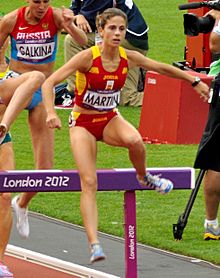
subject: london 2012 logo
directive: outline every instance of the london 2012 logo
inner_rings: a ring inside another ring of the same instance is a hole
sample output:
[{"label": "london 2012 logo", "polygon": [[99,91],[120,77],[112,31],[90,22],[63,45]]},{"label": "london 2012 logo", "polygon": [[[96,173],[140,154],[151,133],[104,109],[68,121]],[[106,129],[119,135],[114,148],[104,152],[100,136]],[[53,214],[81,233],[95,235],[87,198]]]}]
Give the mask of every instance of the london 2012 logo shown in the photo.
[{"label": "london 2012 logo", "polygon": [[5,177],[3,181],[3,188],[29,188],[54,187],[68,187],[70,178],[67,176],[47,176],[44,178],[34,178],[28,175],[27,177],[19,179],[10,177]]}]

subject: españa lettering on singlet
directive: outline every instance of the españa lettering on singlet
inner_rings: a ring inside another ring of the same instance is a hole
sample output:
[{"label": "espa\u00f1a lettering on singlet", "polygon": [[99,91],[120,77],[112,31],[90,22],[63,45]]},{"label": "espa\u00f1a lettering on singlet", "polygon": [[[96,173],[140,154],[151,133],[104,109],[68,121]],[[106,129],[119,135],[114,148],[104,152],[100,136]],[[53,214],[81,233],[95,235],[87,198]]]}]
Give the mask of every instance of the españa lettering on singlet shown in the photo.
[{"label": "espa\u00f1a lettering on singlet", "polygon": [[113,72],[109,72],[105,70],[102,64],[101,55],[100,50],[98,46],[91,47],[93,57],[93,61],[92,66],[88,72],[84,73],[77,71],[76,74],[75,102],[79,106],[90,109],[101,111],[106,111],[114,109],[119,103],[121,90],[124,85],[127,76],[128,68],[127,56],[124,48],[120,47],[119,49],[120,57],[120,61],[117,69]]},{"label": "espa\u00f1a lettering on singlet", "polygon": [[57,36],[58,30],[54,21],[53,15],[53,11],[51,7],[49,7],[45,15],[38,24],[34,25],[29,24],[25,19],[25,13],[26,7],[23,7],[18,10],[17,16],[17,20],[14,28],[10,35],[11,37],[11,58],[15,60],[22,61],[28,63],[35,63],[42,64],[54,61],[56,56],[57,48]]}]

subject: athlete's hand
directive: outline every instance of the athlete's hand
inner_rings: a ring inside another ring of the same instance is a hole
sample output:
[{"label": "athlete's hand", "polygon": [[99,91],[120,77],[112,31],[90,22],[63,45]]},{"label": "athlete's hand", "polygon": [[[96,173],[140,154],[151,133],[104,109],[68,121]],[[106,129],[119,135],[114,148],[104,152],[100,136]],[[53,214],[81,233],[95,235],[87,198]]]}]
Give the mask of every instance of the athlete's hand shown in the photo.
[{"label": "athlete's hand", "polygon": [[205,83],[201,81],[194,87],[193,87],[197,92],[200,96],[200,98],[202,98],[204,102],[207,101],[208,101],[210,95],[209,95],[210,93],[209,86]]},{"label": "athlete's hand", "polygon": [[65,29],[66,26],[66,28],[70,26],[73,23],[74,19],[74,15],[73,11],[68,8],[65,8],[63,5],[62,10],[62,24]]},{"label": "athlete's hand", "polygon": [[58,117],[56,113],[52,113],[47,115],[46,123],[49,128],[54,129],[54,128],[61,129],[62,126],[60,118]]}]

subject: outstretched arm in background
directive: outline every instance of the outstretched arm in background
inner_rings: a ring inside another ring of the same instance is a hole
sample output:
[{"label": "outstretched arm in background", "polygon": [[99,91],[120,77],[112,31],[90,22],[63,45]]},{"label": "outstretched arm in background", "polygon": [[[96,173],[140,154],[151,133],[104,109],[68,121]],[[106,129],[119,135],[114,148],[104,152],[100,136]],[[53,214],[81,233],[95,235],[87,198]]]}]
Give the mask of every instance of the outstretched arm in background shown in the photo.
[{"label": "outstretched arm in background", "polygon": [[[137,66],[141,67],[147,70],[154,71],[159,73],[173,78],[185,80],[186,81],[192,85],[195,81],[195,76],[190,75],[187,71],[184,71],[171,65],[159,62],[156,61],[146,57],[139,53],[134,51],[126,50],[128,57],[129,64],[129,68]],[[192,88],[206,101],[209,99],[209,88],[207,84],[201,81],[198,84]]]}]

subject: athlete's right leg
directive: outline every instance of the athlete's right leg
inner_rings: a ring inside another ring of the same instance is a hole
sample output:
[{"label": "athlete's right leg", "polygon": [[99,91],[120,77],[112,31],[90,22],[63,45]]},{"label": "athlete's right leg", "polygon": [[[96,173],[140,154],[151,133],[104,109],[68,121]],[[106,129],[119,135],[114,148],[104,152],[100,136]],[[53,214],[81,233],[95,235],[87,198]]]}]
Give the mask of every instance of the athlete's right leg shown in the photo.
[{"label": "athlete's right leg", "polygon": [[91,256],[90,261],[93,262],[100,260],[105,259],[105,256],[99,243],[97,232],[98,226],[98,213],[96,199],[97,186],[96,163],[97,147],[96,142],[96,138],[84,128],[80,127],[70,127],[70,133],[71,147],[80,177],[81,185],[81,196],[80,205],[81,213],[88,240],[91,248]]},{"label": "athlete's right leg", "polygon": [[96,154],[97,150],[96,145],[96,140],[94,136],[88,132],[85,128],[79,127],[71,127],[70,130],[70,134],[71,146],[74,158],[79,172],[81,184],[82,193],[81,194],[81,211],[85,227],[90,244],[97,242],[97,225],[98,221],[97,218],[96,195],[97,187],[96,164]]}]

